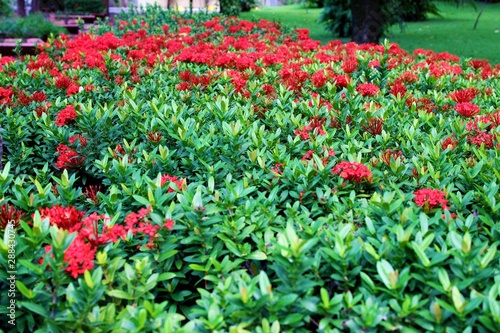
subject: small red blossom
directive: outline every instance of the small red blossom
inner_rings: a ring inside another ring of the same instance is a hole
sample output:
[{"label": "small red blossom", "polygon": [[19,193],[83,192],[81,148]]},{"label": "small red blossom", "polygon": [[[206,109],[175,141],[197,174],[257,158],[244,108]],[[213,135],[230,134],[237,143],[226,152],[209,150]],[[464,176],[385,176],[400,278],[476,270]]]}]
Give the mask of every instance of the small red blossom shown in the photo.
[{"label": "small red blossom", "polygon": [[87,145],[87,141],[85,137],[81,135],[76,135],[69,138],[69,143],[71,144],[75,144],[76,146],[77,142],[81,147],[86,147]]},{"label": "small red blossom", "polygon": [[99,192],[101,192],[101,186],[99,185],[88,185],[83,192],[83,195],[88,199],[95,205],[98,205],[100,201],[97,195],[98,195]]},{"label": "small red blossom", "polygon": [[390,165],[391,158],[392,159],[401,161],[404,160],[403,152],[397,149],[391,150],[393,149],[387,149],[381,154],[380,158],[384,164],[389,165]]},{"label": "small red blossom", "polygon": [[164,226],[166,229],[171,230],[172,230],[175,224],[175,222],[174,221],[170,219],[166,219]]},{"label": "small red blossom", "polygon": [[176,176],[171,176],[167,174],[161,176],[161,186],[164,186],[166,183],[169,187],[167,193],[175,192],[175,190],[169,186],[170,183],[174,183],[177,187],[178,189],[182,189],[183,185],[183,184],[185,181],[184,179],[180,179]]},{"label": "small red blossom", "polygon": [[396,83],[391,87],[390,92],[392,95],[397,97],[399,94],[399,96],[403,96],[406,94],[407,90],[407,89],[404,84],[400,83]]},{"label": "small red blossom", "polygon": [[414,202],[419,206],[423,208],[425,212],[429,212],[431,210],[440,206],[443,209],[450,209],[446,206],[449,200],[445,199],[446,193],[438,189],[424,188],[414,192]]},{"label": "small red blossom", "polygon": [[441,146],[443,150],[448,149],[452,150],[456,147],[458,143],[457,139],[454,138],[454,136],[451,136],[446,138],[442,141]]},{"label": "small red blossom", "polygon": [[349,181],[353,181],[357,183],[368,182],[372,182],[372,173],[366,165],[360,163],[354,162],[343,161],[334,166],[332,170],[333,174],[340,175],[344,180]]},{"label": "small red blossom", "polygon": [[376,135],[381,134],[381,133],[383,129],[384,120],[380,118],[369,118],[362,126],[362,128],[372,135]]}]

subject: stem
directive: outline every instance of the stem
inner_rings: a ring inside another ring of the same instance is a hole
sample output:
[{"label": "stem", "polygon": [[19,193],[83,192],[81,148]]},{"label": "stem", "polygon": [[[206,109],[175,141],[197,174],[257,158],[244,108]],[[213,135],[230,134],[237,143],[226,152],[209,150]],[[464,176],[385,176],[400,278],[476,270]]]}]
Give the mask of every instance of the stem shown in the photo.
[{"label": "stem", "polygon": [[475,30],[478,24],[480,17],[482,14],[485,8],[488,1],[489,0],[485,0],[483,3],[483,5],[477,17],[474,25],[473,30]]}]

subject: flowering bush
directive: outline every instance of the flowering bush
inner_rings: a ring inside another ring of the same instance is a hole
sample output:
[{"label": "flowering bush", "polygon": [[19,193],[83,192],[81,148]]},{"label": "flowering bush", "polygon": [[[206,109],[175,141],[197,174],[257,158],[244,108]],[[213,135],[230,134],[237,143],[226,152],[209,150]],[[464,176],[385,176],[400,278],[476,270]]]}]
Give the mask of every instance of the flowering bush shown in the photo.
[{"label": "flowering bush", "polygon": [[[269,21],[251,22],[201,13],[193,16],[175,14],[150,7],[142,14],[132,11],[117,18],[115,25],[100,24],[91,34],[55,38],[40,46],[39,55],[20,59],[0,57],[0,116],[4,167],[0,175],[0,227],[4,228],[13,220],[16,226],[16,326],[7,326],[12,331],[166,332],[251,331],[261,332],[464,331],[492,332],[500,329],[498,244],[500,212],[499,195],[500,68],[482,60],[460,59],[450,54],[419,50],[410,55],[395,44],[363,45],[333,41],[323,46],[309,38],[307,29],[288,32]],[[0,242],[0,290],[8,290],[8,247]],[[11,297],[2,291],[0,313],[7,315]]]}]

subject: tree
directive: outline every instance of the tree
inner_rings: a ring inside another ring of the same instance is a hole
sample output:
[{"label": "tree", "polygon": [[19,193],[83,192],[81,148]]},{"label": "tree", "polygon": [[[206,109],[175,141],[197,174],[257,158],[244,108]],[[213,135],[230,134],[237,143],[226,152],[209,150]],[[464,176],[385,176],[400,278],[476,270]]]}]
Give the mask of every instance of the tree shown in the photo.
[{"label": "tree", "polygon": [[26,7],[25,0],[17,0],[17,12],[18,16],[23,17],[27,16],[26,15]]},{"label": "tree", "polygon": [[40,1],[38,0],[32,0],[31,3],[31,11],[29,12],[33,13],[41,11],[40,10]]},{"label": "tree", "polygon": [[[352,40],[358,43],[378,42],[386,30],[393,24],[425,19],[427,14],[438,14],[437,8],[432,0],[325,0],[324,7],[319,20],[326,25],[326,29],[331,31],[339,37],[344,37],[351,36]],[[452,1],[460,1],[458,0],[449,0]]]},{"label": "tree", "polygon": [[378,43],[383,31],[383,25],[384,21],[382,15],[382,9],[379,0],[351,0],[350,6],[352,18],[352,41],[353,41],[359,44],[366,43]]}]

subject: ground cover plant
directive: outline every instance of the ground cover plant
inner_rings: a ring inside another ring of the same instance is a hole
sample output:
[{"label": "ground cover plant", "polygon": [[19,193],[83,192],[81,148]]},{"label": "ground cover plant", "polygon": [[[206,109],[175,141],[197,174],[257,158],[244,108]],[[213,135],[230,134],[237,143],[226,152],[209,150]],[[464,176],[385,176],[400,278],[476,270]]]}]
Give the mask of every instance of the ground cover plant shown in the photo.
[{"label": "ground cover plant", "polygon": [[123,15],[114,26],[101,25],[91,34],[82,34],[71,40],[63,35],[40,46],[40,55],[21,59],[0,58],[0,96],[4,167],[0,175],[0,218],[3,240],[0,244],[0,310],[5,331],[69,332],[380,332],[494,332],[500,329],[499,235],[500,68],[482,60],[464,60],[450,54],[419,50],[410,55],[394,44],[373,45],[333,42],[323,46],[310,39],[305,29],[286,34],[279,25],[266,21],[255,22],[200,14],[191,17],[150,8],[141,16],[133,12]]}]

